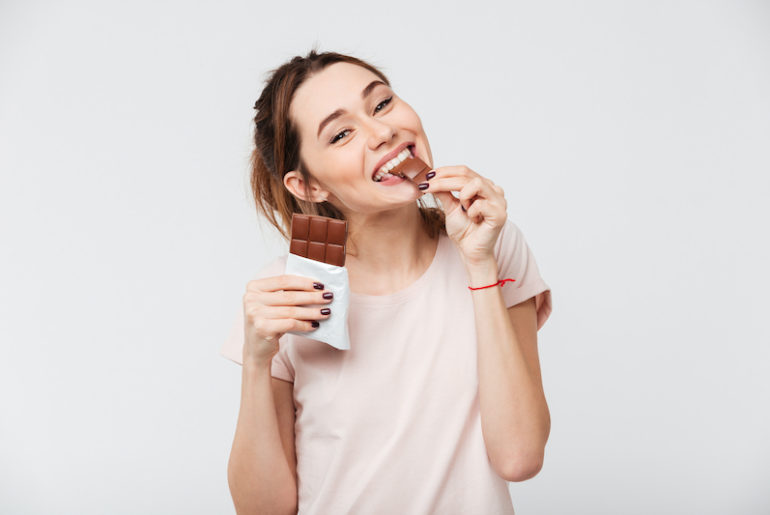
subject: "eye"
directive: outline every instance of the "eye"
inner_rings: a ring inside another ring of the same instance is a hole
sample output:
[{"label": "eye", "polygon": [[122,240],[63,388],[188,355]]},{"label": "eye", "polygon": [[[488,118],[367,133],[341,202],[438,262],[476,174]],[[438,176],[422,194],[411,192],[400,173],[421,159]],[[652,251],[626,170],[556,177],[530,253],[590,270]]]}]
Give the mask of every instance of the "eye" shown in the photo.
[{"label": "eye", "polygon": [[392,96],[384,100],[379,104],[377,106],[375,109],[375,113],[380,111],[382,109],[377,109],[381,106],[383,106],[383,108],[387,105],[392,101],[393,97]]},{"label": "eye", "polygon": [[[375,109],[375,113],[378,113],[392,101],[393,97],[391,96],[378,104]],[[341,139],[346,132],[349,132],[349,129],[346,129],[336,134],[330,141],[330,144],[334,144],[337,141]]]},{"label": "eye", "polygon": [[347,128],[336,135],[331,139],[330,143],[334,143],[339,139],[341,139],[340,136],[345,133],[350,131]]}]

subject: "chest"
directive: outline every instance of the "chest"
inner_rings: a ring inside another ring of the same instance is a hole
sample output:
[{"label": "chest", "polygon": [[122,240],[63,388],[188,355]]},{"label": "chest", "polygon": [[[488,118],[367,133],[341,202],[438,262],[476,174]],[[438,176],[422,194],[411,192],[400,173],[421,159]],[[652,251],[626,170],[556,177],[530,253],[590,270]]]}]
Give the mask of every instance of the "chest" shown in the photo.
[{"label": "chest", "polygon": [[356,425],[358,431],[383,431],[396,421],[417,416],[427,406],[437,413],[449,413],[460,399],[469,399],[476,394],[478,386],[475,323],[472,299],[461,281],[438,281],[409,301],[390,306],[350,306],[348,323],[351,349],[343,351],[314,340],[296,338],[292,345],[292,356],[296,373],[294,390],[298,421],[312,421],[322,433]]}]

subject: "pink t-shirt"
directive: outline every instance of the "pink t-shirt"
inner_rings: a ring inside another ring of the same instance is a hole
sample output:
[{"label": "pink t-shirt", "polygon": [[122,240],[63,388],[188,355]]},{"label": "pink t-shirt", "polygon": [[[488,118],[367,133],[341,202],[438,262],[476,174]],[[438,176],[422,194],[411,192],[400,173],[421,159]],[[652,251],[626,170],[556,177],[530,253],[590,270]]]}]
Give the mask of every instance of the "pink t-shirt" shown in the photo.
[{"label": "pink t-shirt", "polygon": [[[279,350],[272,362],[272,376],[294,383],[295,423],[299,514],[495,515],[515,513],[506,482],[491,468],[482,436],[478,394],[477,356],[474,311],[466,272],[457,248],[447,235],[441,234],[435,257],[425,273],[405,289],[386,295],[351,294],[349,313],[350,350],[340,350],[307,337],[285,334],[279,341]],[[515,278],[501,287],[506,308],[536,296],[539,330],[552,311],[551,293],[519,228],[507,219],[495,247],[500,278]],[[220,354],[242,364],[243,316],[240,307],[232,330]],[[266,265],[255,278],[283,274],[285,254]]]}]

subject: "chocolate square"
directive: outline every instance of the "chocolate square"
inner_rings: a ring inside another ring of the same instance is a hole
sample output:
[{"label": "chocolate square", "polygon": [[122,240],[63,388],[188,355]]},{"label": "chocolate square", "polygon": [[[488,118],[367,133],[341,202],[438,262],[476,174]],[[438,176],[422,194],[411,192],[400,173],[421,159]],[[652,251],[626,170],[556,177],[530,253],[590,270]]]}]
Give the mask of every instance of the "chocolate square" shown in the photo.
[{"label": "chocolate square", "polygon": [[389,171],[393,175],[397,175],[412,181],[416,184],[427,181],[425,176],[433,169],[428,164],[418,157],[409,156]]},{"label": "chocolate square", "polygon": [[344,266],[346,253],[345,248],[347,237],[347,221],[321,216],[292,213],[290,253],[313,260],[337,266]]}]

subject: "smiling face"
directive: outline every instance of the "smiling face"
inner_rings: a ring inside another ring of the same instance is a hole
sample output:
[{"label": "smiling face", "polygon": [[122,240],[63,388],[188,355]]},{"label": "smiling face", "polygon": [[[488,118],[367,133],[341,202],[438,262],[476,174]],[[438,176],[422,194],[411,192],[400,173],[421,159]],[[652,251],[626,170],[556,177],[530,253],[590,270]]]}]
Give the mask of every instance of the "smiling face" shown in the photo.
[{"label": "smiling face", "polygon": [[[299,133],[301,157],[312,177],[310,201],[317,202],[327,200],[347,216],[351,213],[373,213],[414,203],[423,194],[412,181],[396,178],[374,181],[382,165],[388,162],[392,165],[411,151],[432,167],[431,151],[420,120],[415,111],[375,74],[365,68],[345,62],[338,62],[328,66],[304,81],[294,94],[289,115]],[[284,184],[295,196],[305,199],[305,194],[301,174],[295,170],[284,175]]]}]

